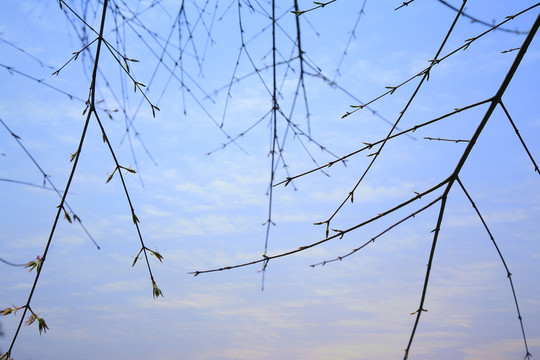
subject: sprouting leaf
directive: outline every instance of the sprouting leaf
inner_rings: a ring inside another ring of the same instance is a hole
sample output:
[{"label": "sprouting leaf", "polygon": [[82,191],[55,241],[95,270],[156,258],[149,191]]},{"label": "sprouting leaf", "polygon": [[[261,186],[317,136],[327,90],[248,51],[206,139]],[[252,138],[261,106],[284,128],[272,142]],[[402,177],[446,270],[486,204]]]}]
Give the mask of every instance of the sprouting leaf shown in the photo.
[{"label": "sprouting leaf", "polygon": [[326,234],[326,238],[328,238],[329,232],[329,227],[330,223],[328,222],[327,221]]},{"label": "sprouting leaf", "polygon": [[145,248],[141,248],[137,255],[136,255],[132,264],[132,268],[135,265],[138,260],[141,253],[144,249]]},{"label": "sprouting leaf", "polygon": [[152,255],[154,255],[161,263],[163,259],[163,257],[159,252],[148,249]]},{"label": "sprouting leaf", "polygon": [[7,308],[1,311],[0,310],[0,314],[3,316],[6,316],[14,312],[15,311],[17,311],[13,308]]},{"label": "sprouting leaf", "polygon": [[308,12],[304,10],[302,11],[291,11],[291,13],[296,14],[294,15],[299,16],[305,13],[306,12]]},{"label": "sprouting leaf", "polygon": [[156,106],[152,104],[151,105],[152,112],[154,119],[155,117],[155,110],[161,111],[160,110],[157,106]]},{"label": "sprouting leaf", "polygon": [[37,317],[38,323],[38,327],[40,335],[41,335],[42,331],[45,334],[48,329],[49,331],[49,329],[44,319],[39,317]]},{"label": "sprouting leaf", "polygon": [[114,170],[109,176],[106,181],[106,184],[111,181],[112,177],[113,178],[115,171],[116,173],[117,168],[114,169]]},{"label": "sprouting leaf", "polygon": [[71,154],[70,158],[70,162],[72,162],[76,157],[78,153],[78,149],[75,153]]},{"label": "sprouting leaf", "polygon": [[258,272],[264,272],[266,269],[270,259],[265,255],[263,253],[263,257],[267,258],[266,259],[263,266]]},{"label": "sprouting leaf", "polygon": [[35,322],[36,318],[37,320],[37,315],[33,313],[31,313],[31,314],[25,322],[25,325],[28,326]]},{"label": "sprouting leaf", "polygon": [[429,310],[423,309],[419,309],[415,311],[410,314],[413,315],[415,314],[424,311],[422,312],[426,312]]},{"label": "sprouting leaf", "polygon": [[155,281],[152,282],[153,290],[153,296],[154,298],[158,298],[161,295],[163,297],[162,291],[160,290],[155,282]]},{"label": "sprouting leaf", "polygon": [[132,170],[130,166],[129,168],[126,167],[121,166],[119,167],[131,173],[136,173],[136,172],[133,168]]},{"label": "sprouting leaf", "polygon": [[30,268],[29,271],[30,272],[34,269],[35,269],[36,267],[38,272],[40,268],[43,260],[41,259],[39,255],[36,258],[36,260],[28,262],[25,266],[25,268]]},{"label": "sprouting leaf", "polygon": [[140,221],[137,216],[136,216],[134,212],[132,212],[132,215],[133,221],[136,225],[139,221],[140,223]]},{"label": "sprouting leaf", "polygon": [[69,223],[72,223],[72,220],[68,213],[67,213],[65,209],[63,209],[65,218]]},{"label": "sprouting leaf", "polygon": [[466,50],[472,42],[476,40],[476,38],[470,38],[465,40],[466,44],[463,48],[463,50]]}]

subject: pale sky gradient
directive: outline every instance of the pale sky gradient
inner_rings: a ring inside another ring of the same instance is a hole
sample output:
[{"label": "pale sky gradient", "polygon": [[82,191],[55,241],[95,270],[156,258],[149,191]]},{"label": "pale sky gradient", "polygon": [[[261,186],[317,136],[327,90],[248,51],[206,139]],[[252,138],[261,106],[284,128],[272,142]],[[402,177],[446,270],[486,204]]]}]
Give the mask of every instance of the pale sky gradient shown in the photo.
[{"label": "pale sky gradient", "polygon": [[[223,360],[246,359],[402,359],[414,321],[413,311],[418,308],[438,210],[438,204],[405,222],[348,258],[313,268],[309,266],[344,255],[436,198],[433,194],[388,217],[312,249],[269,262],[265,276],[265,291],[261,291],[261,264],[194,277],[187,272],[223,267],[260,259],[264,246],[268,203],[271,133],[271,97],[258,75],[243,76],[272,63],[270,5],[267,1],[240,1],[246,47],[251,58],[241,53],[237,1],[186,1],[186,11],[195,45],[187,41],[185,27],[180,40],[185,49],[183,75],[177,67],[173,78],[163,65],[154,73],[158,60],[126,24],[119,33],[128,39],[124,53],[140,62],[129,64],[134,77],[148,86],[147,96],[161,109],[153,119],[150,108],[122,75],[108,53],[103,53],[101,70],[111,86],[98,78],[99,98],[105,108],[127,110],[112,113],[113,119],[99,112],[121,165],[139,170],[125,177],[146,246],[165,256],[162,264],[151,256],[152,272],[165,297],[152,299],[152,287],[144,260],[131,267],[140,245],[118,176],[104,184],[115,166],[95,121],[91,122],[78,167],[67,201],[101,248],[97,250],[79,224],[60,221],[30,307],[46,320],[50,330],[40,337],[36,324],[23,327],[11,354],[16,359],[168,359]],[[308,170],[336,159],[318,144],[340,157],[385,137],[391,127],[377,115],[394,122],[416,87],[417,79],[351,116],[340,118],[359,100],[367,102],[429,66],[456,13],[439,1],[415,1],[395,12],[402,1],[339,1],[300,16],[309,74],[319,71],[340,88],[319,77],[306,75],[311,134],[316,143],[287,131],[283,117],[278,117],[278,130],[289,175],[279,163],[275,182]],[[81,56],[55,76],[50,75],[83,47],[56,1],[3,1],[0,28],[0,116],[60,190],[65,186],[83,125],[83,99],[88,98],[90,58]],[[426,304],[408,359],[523,359],[525,350],[512,294],[503,264],[474,210],[456,183],[450,194],[433,265]],[[487,222],[512,274],[532,358],[540,356],[540,178],[502,110],[498,107],[459,176]],[[423,137],[469,139],[488,107],[484,104],[389,142],[360,187],[331,223],[332,228],[347,229],[439,183],[452,173],[467,143],[428,141]],[[398,127],[405,129],[494,96],[518,51],[502,52],[520,47],[526,36],[496,30],[436,66]],[[40,187],[44,178],[9,132],[0,123],[0,259],[24,264],[42,253],[60,200],[55,192]],[[268,255],[274,255],[324,239],[325,227],[312,224],[327,219],[345,198],[372,159],[363,152],[324,170],[302,177],[285,187],[275,187]],[[534,159],[540,161],[540,38],[537,34],[503,99]],[[25,304],[35,273],[0,262],[0,309]],[[147,9],[138,18],[163,41],[167,40],[180,2],[166,0],[147,10],[149,1],[133,2],[132,11]],[[489,23],[502,20],[536,3],[480,0],[469,3],[465,12]],[[295,18],[284,1],[279,4],[278,62],[294,56]],[[299,72],[298,61],[279,67],[280,108],[289,116]],[[442,54],[448,53],[489,28],[462,17]],[[7,351],[22,312],[1,318],[0,352]],[[527,32],[540,12],[539,6],[503,26]],[[304,98],[299,97],[291,121],[308,134]],[[106,39],[117,46],[112,13],[108,13]],[[178,31],[171,36],[170,56],[178,57]],[[231,145],[223,132],[235,136],[256,125]],[[272,73],[268,68],[259,74],[270,86]],[[144,38],[157,54],[161,50],[146,33]],[[227,89],[232,77],[243,78],[232,85],[227,103]],[[312,1],[299,1],[301,10],[313,7]],[[135,119],[126,138],[126,119]],[[100,17],[86,20],[97,29]],[[165,55],[164,65],[172,67],[172,60]],[[128,22],[141,32],[138,21]],[[447,1],[458,8],[462,1]],[[339,73],[335,72],[346,49]],[[123,1],[112,2],[125,10]],[[72,95],[73,99],[45,84]]]}]

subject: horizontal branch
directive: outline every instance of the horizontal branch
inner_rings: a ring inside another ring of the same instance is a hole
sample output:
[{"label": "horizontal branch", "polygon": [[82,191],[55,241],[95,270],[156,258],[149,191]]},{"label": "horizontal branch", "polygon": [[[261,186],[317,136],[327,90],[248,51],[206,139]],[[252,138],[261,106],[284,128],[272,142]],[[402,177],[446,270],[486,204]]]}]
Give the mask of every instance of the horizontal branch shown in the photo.
[{"label": "horizontal branch", "polygon": [[[319,167],[315,168],[294,176],[288,177],[284,180],[273,185],[276,186],[283,184],[288,185],[289,182],[293,180],[325,168],[326,167],[330,167],[336,163],[344,160],[365,150],[371,149],[372,147],[381,143],[385,141],[385,139],[381,139],[377,141],[372,143],[363,143],[367,145],[366,146]],[[487,99],[461,108],[457,108],[453,111],[439,117],[420,124],[414,126],[410,128],[394,134],[388,137],[389,140],[403,135],[411,132],[415,132],[416,130],[441,120],[461,112],[475,107],[492,101],[492,99]]]},{"label": "horizontal branch", "polygon": [[422,212],[430,207],[442,199],[442,196],[440,196],[425,206],[416,211],[409,215],[403,218],[389,227],[360,246],[354,249],[346,254],[330,260],[326,260],[319,263],[310,265],[312,267],[320,265],[324,265],[331,262],[340,261],[347,257],[348,257],[367,246],[369,243],[374,243],[376,239],[400,224]]},{"label": "horizontal branch", "polygon": [[299,248],[282,253],[270,256],[265,255],[260,259],[239,264],[206,270],[193,271],[187,273],[196,276],[203,273],[208,273],[244,267],[264,262],[266,266],[270,260],[288,256],[320,245],[334,239],[343,237],[343,235],[352,231],[360,228],[385,216],[403,207],[404,207],[430,193],[438,189],[449,182],[452,178],[448,178],[436,185],[421,193],[419,193],[415,196],[365,221],[347,229],[339,231],[336,235],[328,236],[323,239],[313,243],[299,247]]}]

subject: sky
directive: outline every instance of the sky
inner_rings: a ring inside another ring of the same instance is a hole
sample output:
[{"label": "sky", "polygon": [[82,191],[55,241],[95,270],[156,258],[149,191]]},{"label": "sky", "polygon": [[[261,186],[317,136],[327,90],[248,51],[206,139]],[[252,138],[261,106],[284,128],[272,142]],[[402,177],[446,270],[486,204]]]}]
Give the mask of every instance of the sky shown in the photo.
[{"label": "sky", "polygon": [[[143,258],[132,265],[141,245],[118,172],[107,182],[116,166],[95,119],[91,119],[66,202],[84,226],[60,217],[30,307],[45,320],[50,330],[40,336],[37,324],[22,327],[10,355],[15,359],[316,359],[400,359],[407,347],[422,294],[440,203],[418,212],[444,192],[443,188],[367,225],[300,252],[263,263],[193,276],[192,272],[216,269],[263,259],[271,194],[272,203],[266,256],[273,256],[324,240],[326,225],[313,225],[331,218],[329,236],[353,227],[412,198],[445,180],[453,171],[490,104],[481,104],[388,141],[350,200],[348,196],[378,151],[375,147],[270,189],[274,132],[277,138],[273,185],[326,164],[386,137],[422,79],[418,74],[429,66],[456,16],[460,1],[415,1],[396,10],[403,1],[337,1],[299,16],[304,69],[298,59],[293,1],[276,5],[276,82],[279,110],[273,124],[272,7],[269,1],[186,1],[179,19],[179,1],[114,1],[107,14],[104,38],[129,60],[130,76],[146,86],[133,92],[133,83],[106,48],[101,55],[96,94],[98,113],[119,164],[137,173],[122,172],[146,248],[163,254],[163,262],[149,255],[152,274],[164,296],[153,299],[151,278]],[[96,36],[69,11],[67,4],[98,30],[102,5],[68,0],[61,9],[55,1],[3,1],[0,25],[0,214],[0,309],[25,305],[36,273],[19,266],[42,256],[61,200],[41,171],[63,193],[82,132],[96,43],[82,50]],[[408,359],[521,359],[527,354],[506,267],[465,193],[456,182],[449,193],[433,259],[424,307]],[[493,113],[461,170],[459,178],[481,213],[511,274],[530,354],[540,354],[539,174],[500,105]],[[538,6],[472,42],[434,66],[393,133],[404,130],[494,97],[540,10]],[[540,35],[535,36],[502,100],[534,160],[540,159]],[[467,3],[465,13],[478,21],[461,16],[441,53],[447,55],[496,24],[536,3],[532,1],[480,1]],[[8,350],[23,310],[1,318],[0,354]],[[314,2],[299,1],[299,9],[311,9]],[[344,256],[375,237],[375,241],[349,256]],[[412,77],[390,95],[379,96]],[[154,117],[150,103],[159,108]]]}]

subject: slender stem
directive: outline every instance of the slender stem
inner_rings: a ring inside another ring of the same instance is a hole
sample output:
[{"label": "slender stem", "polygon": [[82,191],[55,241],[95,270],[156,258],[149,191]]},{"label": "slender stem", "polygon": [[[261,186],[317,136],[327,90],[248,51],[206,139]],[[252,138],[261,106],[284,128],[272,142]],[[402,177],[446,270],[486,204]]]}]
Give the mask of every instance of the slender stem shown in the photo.
[{"label": "slender stem", "polygon": [[[272,130],[271,163],[270,182],[269,187],[268,218],[266,224],[266,232],[264,250],[264,257],[267,253],[270,228],[273,223],[272,218],[273,192],[273,186],[275,174],[276,148],[278,138],[277,137],[277,115],[278,111],[277,90],[277,72],[276,49],[276,27],[275,4],[275,0],[272,0],[272,46],[273,82],[272,105],[273,103],[272,112]],[[262,271],[262,279],[261,290],[264,290],[264,278],[266,269],[266,265]]]},{"label": "slender stem", "polygon": [[91,116],[94,111],[95,113],[95,91],[97,72],[102,41],[108,2],[108,0],[104,0],[99,36],[97,46],[92,78],[90,89],[90,108],[87,115],[81,136],[79,144],[70,175],[67,182],[55,219],[52,226],[46,246],[41,259],[42,263],[36,270],[36,276],[30,292],[20,320],[17,328],[7,353],[9,357],[10,355],[21,328],[26,314],[29,307],[41,273],[57,225],[61,214],[64,209],[63,207],[77,166]]}]

